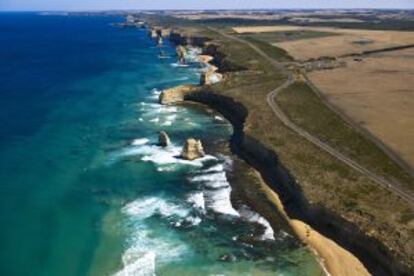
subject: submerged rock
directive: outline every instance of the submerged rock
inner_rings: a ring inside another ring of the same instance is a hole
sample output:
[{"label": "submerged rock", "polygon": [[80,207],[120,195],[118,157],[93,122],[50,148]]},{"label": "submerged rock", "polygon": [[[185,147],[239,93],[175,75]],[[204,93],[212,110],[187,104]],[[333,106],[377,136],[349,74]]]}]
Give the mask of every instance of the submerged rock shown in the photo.
[{"label": "submerged rock", "polygon": [[187,139],[182,150],[181,154],[181,158],[188,160],[193,160],[205,156],[205,154],[201,141],[193,138],[189,138],[191,139]]},{"label": "submerged rock", "polygon": [[163,147],[167,147],[170,143],[170,139],[166,132],[165,131],[161,131],[159,134],[159,143],[158,141],[159,146]]}]

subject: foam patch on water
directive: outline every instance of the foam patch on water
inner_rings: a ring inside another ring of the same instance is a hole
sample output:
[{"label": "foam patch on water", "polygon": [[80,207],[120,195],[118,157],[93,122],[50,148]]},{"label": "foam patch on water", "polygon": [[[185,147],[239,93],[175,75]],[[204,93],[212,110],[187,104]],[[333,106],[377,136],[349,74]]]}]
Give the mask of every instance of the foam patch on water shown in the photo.
[{"label": "foam patch on water", "polygon": [[215,165],[203,171],[206,173],[216,172],[220,172],[224,171],[224,167],[223,164],[219,164]]},{"label": "foam patch on water", "polygon": [[200,212],[205,213],[205,203],[204,196],[203,192],[195,192],[187,196],[187,202],[191,204],[193,208],[194,208]]},{"label": "foam patch on water", "polygon": [[191,178],[190,180],[193,182],[204,182],[205,187],[212,188],[217,188],[228,187],[229,185],[226,175],[224,171],[219,172],[200,175]]},{"label": "foam patch on water", "polygon": [[246,206],[242,206],[238,211],[241,217],[245,219],[250,222],[259,224],[264,228],[264,232],[261,237],[262,240],[274,240],[274,233],[273,229],[268,221],[260,215],[252,210],[250,208]]},{"label": "foam patch on water", "polygon": [[136,146],[141,145],[147,144],[149,141],[149,139],[145,138],[137,138],[139,139],[134,139],[131,144],[132,145]]},{"label": "foam patch on water", "polygon": [[161,93],[161,91],[155,88],[151,90],[151,94],[149,98],[154,100],[158,100]]},{"label": "foam patch on water", "polygon": [[172,67],[183,68],[189,67],[191,65],[185,64],[184,64],[176,62],[177,63],[172,63],[170,64]]},{"label": "foam patch on water", "polygon": [[169,232],[164,235],[156,235],[153,229],[146,220],[155,216],[162,220],[168,221],[172,227],[179,227],[182,225],[196,225],[201,222],[201,218],[191,215],[191,209],[179,204],[173,202],[160,196],[147,196],[149,197],[139,198],[123,207],[122,211],[128,218],[132,231],[128,240],[129,247],[124,253],[122,259],[124,265],[123,269],[116,273],[115,276],[130,275],[155,275],[155,267],[159,264],[175,262],[184,258],[190,252],[189,248]]},{"label": "foam patch on water", "polygon": [[149,139],[144,138],[140,138],[133,141],[133,144],[130,146],[118,151],[111,154],[107,163],[109,165],[122,159],[126,157],[136,156],[140,157],[141,161],[147,162],[151,162],[157,165],[157,169],[160,171],[171,171],[175,169],[170,165],[186,165],[199,167],[203,166],[204,162],[212,160],[217,160],[217,158],[211,155],[207,155],[201,158],[193,160],[185,160],[180,158],[182,148],[177,146],[171,145],[167,147],[161,147],[156,145],[152,145],[148,144]]},{"label": "foam patch on water", "polygon": [[155,276],[155,258],[156,256],[154,252],[139,252],[134,248],[130,248],[123,254],[122,259],[123,265],[123,269],[118,272],[113,275],[115,276]]},{"label": "foam patch on water", "polygon": [[231,189],[230,187],[220,189],[216,190],[209,190],[204,192],[206,205],[206,208],[211,210],[217,213],[225,215],[238,217],[240,216],[238,212],[234,209],[231,203],[230,197]]},{"label": "foam patch on water", "polygon": [[159,214],[163,217],[167,217],[176,216],[181,218],[185,218],[189,214],[189,210],[185,208],[175,204],[169,202],[159,197],[146,197],[148,198],[138,199],[126,205],[122,210],[126,214],[133,217],[141,220],[150,217],[155,214]]},{"label": "foam patch on water", "polygon": [[185,55],[185,59],[190,62],[199,62],[199,60],[198,56],[202,53],[202,49],[198,47],[187,47],[186,50]]},{"label": "foam patch on water", "polygon": [[199,174],[196,175],[189,178],[190,182],[200,185],[203,192],[194,195],[189,201],[203,206],[203,210],[209,211],[223,215],[230,216],[239,217],[239,213],[233,208],[230,197],[231,192],[231,188],[226,176],[224,161],[224,163],[218,163],[204,170],[200,170]]}]

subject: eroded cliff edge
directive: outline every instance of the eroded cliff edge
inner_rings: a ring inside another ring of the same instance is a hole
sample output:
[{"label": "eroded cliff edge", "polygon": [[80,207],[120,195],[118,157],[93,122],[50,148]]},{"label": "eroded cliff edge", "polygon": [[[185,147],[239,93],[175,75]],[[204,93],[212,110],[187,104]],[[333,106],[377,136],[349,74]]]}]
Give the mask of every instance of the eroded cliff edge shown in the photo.
[{"label": "eroded cliff edge", "polygon": [[[400,254],[405,253],[399,249],[394,250],[375,237],[367,234],[358,224],[345,218],[342,214],[321,204],[312,204],[306,196],[301,186],[287,168],[282,165],[276,152],[263,143],[246,132],[245,126],[249,116],[249,109],[229,95],[222,95],[211,87],[200,87],[182,92],[178,91],[180,99],[204,104],[218,111],[232,123],[234,130],[230,143],[232,151],[238,155],[259,172],[264,181],[278,194],[289,217],[304,221],[319,232],[336,242],[351,252],[361,260],[373,275],[413,275],[413,268],[407,263],[410,259]],[[234,66],[232,62],[228,62],[225,54],[218,52],[219,45],[208,43],[195,44],[204,47],[204,52],[214,57],[212,62],[223,73],[235,70],[245,70],[242,66]],[[257,209],[260,213],[260,205]],[[267,216],[265,212],[261,215]]]}]

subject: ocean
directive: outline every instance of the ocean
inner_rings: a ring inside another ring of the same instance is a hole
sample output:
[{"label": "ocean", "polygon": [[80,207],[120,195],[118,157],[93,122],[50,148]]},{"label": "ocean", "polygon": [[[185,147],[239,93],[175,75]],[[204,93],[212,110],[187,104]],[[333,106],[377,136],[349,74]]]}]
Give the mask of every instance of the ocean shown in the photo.
[{"label": "ocean", "polygon": [[[234,208],[230,202],[231,187],[226,176],[234,168],[231,158],[214,150],[215,146],[228,140],[232,132],[231,125],[218,114],[196,106],[160,106],[157,101],[160,90],[186,83],[198,83],[201,65],[193,60],[188,67],[177,67],[174,48],[166,42],[163,49],[171,58],[158,59],[159,49],[143,29],[113,27],[111,23],[122,22],[124,18],[109,16],[79,16],[43,15],[32,13],[0,13],[0,275],[245,275],[320,275],[321,271],[313,256],[287,233],[273,230],[267,221],[248,206]],[[190,137],[202,139],[208,155],[195,161],[183,161],[178,156],[185,140]],[[166,149],[157,146],[158,132],[162,130],[168,133],[172,142]]]}]

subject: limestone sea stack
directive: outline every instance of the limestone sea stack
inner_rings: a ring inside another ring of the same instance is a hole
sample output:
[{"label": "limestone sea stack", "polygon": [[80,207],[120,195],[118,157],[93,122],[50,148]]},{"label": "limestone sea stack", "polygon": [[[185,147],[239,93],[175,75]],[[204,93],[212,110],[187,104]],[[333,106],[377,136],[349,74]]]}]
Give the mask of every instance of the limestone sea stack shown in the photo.
[{"label": "limestone sea stack", "polygon": [[161,131],[159,134],[159,143],[158,141],[159,146],[164,147],[165,147],[169,146],[170,142],[170,138],[169,137],[165,131]]},{"label": "limestone sea stack", "polygon": [[180,45],[176,47],[176,51],[178,58],[179,62],[182,64],[186,63],[185,62],[185,58],[186,50],[183,46]]},{"label": "limestone sea stack", "polygon": [[193,160],[205,156],[205,154],[201,141],[193,138],[188,138],[190,139],[187,139],[182,150],[181,154],[181,158],[188,160]]}]

